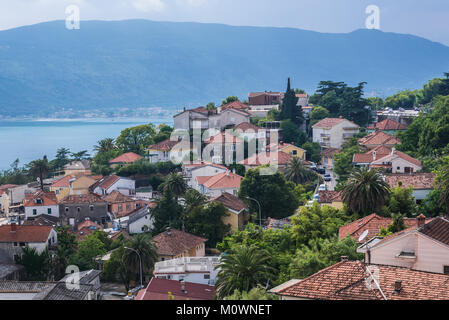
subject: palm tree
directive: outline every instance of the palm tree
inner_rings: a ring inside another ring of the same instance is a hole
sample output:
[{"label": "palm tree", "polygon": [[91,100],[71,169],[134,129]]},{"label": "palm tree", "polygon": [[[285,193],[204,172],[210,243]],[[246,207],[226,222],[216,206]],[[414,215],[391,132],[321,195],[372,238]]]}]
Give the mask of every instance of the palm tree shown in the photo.
[{"label": "palm tree", "polygon": [[343,200],[353,212],[365,215],[370,214],[381,208],[385,204],[390,192],[389,185],[378,170],[371,170],[367,168],[356,168],[351,173],[343,189]]},{"label": "palm tree", "polygon": [[34,177],[39,179],[41,190],[45,189],[44,188],[43,181],[44,177],[47,177],[50,171],[48,161],[46,157],[45,156],[43,157],[45,158],[32,161],[28,166],[29,173]]},{"label": "palm tree", "polygon": [[169,190],[178,198],[186,192],[188,186],[183,176],[183,175],[176,173],[171,173],[167,178],[162,187],[164,191],[168,189]]},{"label": "palm tree", "polygon": [[97,145],[94,146],[94,150],[98,152],[99,153],[104,153],[115,149],[116,148],[115,143],[113,138],[106,138],[97,142]]},{"label": "palm tree", "polygon": [[446,212],[449,213],[449,165],[445,165],[441,170],[436,180],[436,188],[439,189],[440,193],[440,202],[442,206],[446,207]]},{"label": "palm tree", "polygon": [[218,278],[216,284],[217,294],[221,299],[232,294],[236,290],[249,292],[253,288],[260,284],[264,284],[267,280],[269,272],[275,271],[268,264],[270,257],[266,251],[253,246],[249,247],[244,245],[238,247],[230,253],[221,257],[220,264],[215,268],[220,269],[217,276]]},{"label": "palm tree", "polygon": [[299,159],[298,157],[294,157],[287,166],[285,173],[286,178],[296,184],[303,184],[309,181],[313,180],[316,175],[313,171],[304,166],[303,160]]},{"label": "palm tree", "polygon": [[134,251],[130,250],[125,250],[123,256],[123,261],[127,269],[132,271],[136,274],[140,274],[140,262],[139,255],[142,260],[142,265],[143,273],[151,273],[158,258],[156,245],[151,237],[148,233],[142,233],[130,238],[126,245],[126,247],[136,250],[139,254],[138,256]]}]

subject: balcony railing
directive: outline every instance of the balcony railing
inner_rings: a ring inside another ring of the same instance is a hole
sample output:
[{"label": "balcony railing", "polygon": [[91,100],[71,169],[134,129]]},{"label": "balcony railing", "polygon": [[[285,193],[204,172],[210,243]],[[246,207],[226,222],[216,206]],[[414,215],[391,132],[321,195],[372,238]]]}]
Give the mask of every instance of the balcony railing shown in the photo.
[{"label": "balcony railing", "polygon": [[208,271],[210,272],[214,270],[215,266],[219,264],[219,257],[187,257],[183,258],[179,258],[155,263],[155,273],[165,273],[169,272],[171,273],[175,272],[176,273],[189,272]]}]

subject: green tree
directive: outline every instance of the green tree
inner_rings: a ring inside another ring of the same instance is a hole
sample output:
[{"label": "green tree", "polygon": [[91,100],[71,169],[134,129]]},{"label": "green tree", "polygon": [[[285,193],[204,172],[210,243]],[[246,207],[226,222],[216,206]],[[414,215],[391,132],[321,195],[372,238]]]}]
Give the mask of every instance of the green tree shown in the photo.
[{"label": "green tree", "polygon": [[156,133],[155,125],[151,124],[146,124],[128,128],[123,130],[120,135],[116,140],[116,144],[122,152],[133,152],[139,154],[143,154],[143,151],[150,145],[154,143],[154,137]]},{"label": "green tree", "polygon": [[268,266],[268,261],[270,258],[266,251],[259,250],[255,247],[240,246],[235,248],[232,252],[221,257],[220,264],[216,267],[221,270],[218,272],[216,285],[217,295],[221,299],[232,294],[236,290],[247,292],[261,284],[264,284],[268,280],[270,272],[273,272],[272,268]]},{"label": "green tree", "polygon": [[[283,174],[278,172],[273,175],[260,175],[260,168],[252,169],[247,171],[244,178],[241,182],[239,193],[239,198],[246,200],[246,197],[250,197],[258,200],[261,206],[262,217],[269,217],[280,218],[287,217],[293,214],[298,207],[298,201],[293,192],[294,187],[288,184]],[[258,205],[253,201],[247,201],[252,212],[258,212]]]},{"label": "green tree", "polygon": [[227,98],[222,101],[222,106],[230,103],[235,101],[239,101],[239,98],[236,96],[228,96]]},{"label": "green tree", "polygon": [[391,192],[389,198],[385,207],[382,211],[387,215],[396,214],[405,215],[403,216],[411,217],[415,216],[417,212],[417,208],[414,197],[413,198],[412,194],[414,190],[413,186],[407,187],[409,188],[404,188],[399,185],[395,188],[391,189]]},{"label": "green tree", "polygon": [[384,107],[395,109],[403,108],[404,109],[410,109],[417,106],[422,96],[421,90],[409,91],[411,90],[404,90],[406,91],[401,91],[396,94],[385,99],[384,103]]},{"label": "green tree", "polygon": [[72,159],[75,161],[80,161],[85,159],[89,159],[90,157],[87,150],[83,150],[75,153],[71,153]]},{"label": "green tree", "polygon": [[286,91],[284,95],[280,110],[280,120],[290,120],[299,127],[304,121],[304,117],[301,106],[297,106],[298,100],[295,93],[291,88],[290,83],[290,78],[288,78],[288,82]]},{"label": "green tree", "polygon": [[445,165],[439,172],[436,179],[435,185],[436,189],[440,194],[440,202],[441,206],[446,208],[446,212],[449,213],[449,165]]},{"label": "green tree", "polygon": [[135,275],[127,266],[124,262],[124,258],[125,250],[122,245],[112,252],[109,260],[105,262],[103,269],[102,277],[107,281],[115,281],[118,277],[124,285],[127,292],[130,290],[130,281]]},{"label": "green tree", "polygon": [[400,214],[392,214],[392,216],[393,220],[391,224],[385,228],[381,226],[380,229],[379,236],[384,237],[403,230],[407,228],[404,222],[404,215]]},{"label": "green tree", "polygon": [[164,123],[157,127],[157,134],[153,137],[154,143],[158,143],[168,139],[171,137],[171,133],[173,132],[173,127],[169,126]]},{"label": "green tree", "polygon": [[379,110],[383,108],[384,108],[384,102],[382,98],[378,97],[370,97],[366,99],[367,105],[371,107],[369,108],[372,110]]},{"label": "green tree", "polygon": [[187,184],[183,176],[183,175],[176,173],[170,173],[162,185],[162,187],[164,191],[168,190],[174,195],[178,198],[186,192],[187,188]]},{"label": "green tree", "polygon": [[289,162],[285,171],[285,178],[297,184],[303,184],[314,180],[318,177],[316,173],[305,166],[302,160],[297,157],[293,157],[293,159]]},{"label": "green tree", "polygon": [[248,292],[244,291],[242,292],[238,290],[235,290],[233,294],[224,298],[224,300],[250,300],[254,301],[261,300],[279,300],[279,299],[276,295],[267,293],[266,289],[263,286],[259,285],[258,286],[252,289]]},{"label": "green tree", "polygon": [[47,158],[45,155],[43,159],[41,159],[32,161],[28,166],[30,175],[31,175],[36,178],[40,178],[39,179],[41,190],[44,190],[44,186],[43,182],[44,178],[47,178],[50,170]]},{"label": "green tree", "polygon": [[53,162],[53,169],[62,169],[64,166],[70,162],[69,156],[71,153],[69,149],[67,148],[59,148],[56,153],[56,156],[54,161]]},{"label": "green tree", "polygon": [[330,113],[326,108],[319,106],[315,106],[311,111],[309,117],[310,118],[310,122],[309,126],[312,127],[321,120],[326,118],[330,117]]},{"label": "green tree", "polygon": [[116,149],[115,142],[113,138],[106,138],[101,140],[100,140],[96,143],[98,144],[94,146],[94,151],[98,152],[99,153],[106,153],[108,152]]},{"label": "green tree", "polygon": [[299,146],[305,143],[307,139],[306,136],[305,132],[299,129],[298,125],[293,122],[292,120],[288,119],[286,120],[282,120],[280,126],[282,130],[282,134],[283,140],[289,143],[291,143],[297,146]]},{"label": "green tree", "polygon": [[153,234],[157,234],[165,230],[167,227],[180,228],[182,224],[181,217],[182,217],[183,209],[174,194],[168,189],[162,193],[162,197],[156,201],[156,206],[153,210],[154,222]]},{"label": "green tree", "polygon": [[86,236],[83,240],[78,243],[78,249],[77,253],[73,256],[71,260],[71,264],[74,264],[78,266],[80,270],[87,270],[96,268],[96,264],[94,260],[97,256],[104,255],[107,251],[104,244],[96,237],[91,234]]},{"label": "green tree", "polygon": [[78,245],[74,234],[69,232],[69,226],[61,226],[56,229],[57,233],[58,244],[55,257],[53,261],[53,267],[55,280],[59,280],[65,276],[65,272],[71,258],[75,254],[77,250]]},{"label": "green tree", "polygon": [[375,212],[383,206],[388,198],[389,194],[389,185],[383,178],[382,174],[377,170],[371,170],[367,168],[356,168],[351,173],[343,189],[343,200],[348,206],[352,212],[365,216],[374,212]]},{"label": "green tree", "polygon": [[22,255],[16,259],[16,263],[24,266],[26,273],[26,281],[47,281],[50,275],[51,265],[48,249],[46,249],[39,254],[35,248],[30,248],[28,245],[22,248]]},{"label": "green tree", "polygon": [[[158,260],[157,249],[155,244],[149,233],[143,233],[142,234],[138,234],[132,237],[127,241],[125,246],[132,249],[137,251],[141,257],[142,265],[142,272],[145,274],[152,274],[154,269],[154,265]],[[125,249],[123,256],[123,260],[127,270],[131,271],[136,277],[135,279],[140,279],[140,260],[138,255],[133,250]]]},{"label": "green tree", "polygon": [[311,161],[316,163],[320,162],[321,158],[321,147],[319,143],[313,142],[306,142],[300,147],[303,148],[305,151],[306,149],[306,160]]}]

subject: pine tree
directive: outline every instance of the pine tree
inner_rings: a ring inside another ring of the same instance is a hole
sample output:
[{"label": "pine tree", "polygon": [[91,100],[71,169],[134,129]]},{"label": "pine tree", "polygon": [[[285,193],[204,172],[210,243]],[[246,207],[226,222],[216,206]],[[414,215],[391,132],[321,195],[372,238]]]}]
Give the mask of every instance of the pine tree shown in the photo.
[{"label": "pine tree", "polygon": [[281,107],[280,119],[285,120],[289,119],[294,123],[299,126],[304,122],[304,118],[301,106],[297,106],[298,99],[296,96],[295,91],[291,89],[290,78],[288,78],[287,90],[285,92]]}]

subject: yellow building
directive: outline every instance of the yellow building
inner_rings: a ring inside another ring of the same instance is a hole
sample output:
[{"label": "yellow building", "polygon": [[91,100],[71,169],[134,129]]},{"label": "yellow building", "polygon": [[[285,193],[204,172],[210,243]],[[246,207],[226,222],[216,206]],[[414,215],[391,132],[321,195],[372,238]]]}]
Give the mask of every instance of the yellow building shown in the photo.
[{"label": "yellow building", "polygon": [[288,143],[286,143],[281,141],[278,143],[274,143],[269,146],[271,152],[277,149],[277,150],[290,155],[294,157],[298,157],[299,159],[304,160],[306,159],[306,150]]},{"label": "yellow building", "polygon": [[225,192],[219,196],[211,200],[221,203],[226,207],[229,214],[228,216],[222,218],[223,223],[231,225],[231,232],[237,231],[239,230],[243,230],[244,226],[249,222],[250,216],[249,212],[244,202],[243,203],[240,199],[233,195]]},{"label": "yellow building", "polygon": [[157,235],[153,239],[157,248],[157,253],[160,261],[175,259],[185,257],[205,257],[205,243],[207,239],[196,236],[183,231],[167,228],[167,230]]},{"label": "yellow building", "polygon": [[75,195],[89,194],[89,187],[91,186],[103,177],[102,175],[92,176],[84,175],[72,182],[70,194]]},{"label": "yellow building", "polygon": [[53,183],[49,188],[50,190],[51,191],[55,193],[58,201],[60,201],[70,194],[70,185],[71,181],[75,179],[75,175],[66,175]]},{"label": "yellow building", "polygon": [[321,207],[322,206],[327,205],[332,207],[336,209],[343,209],[344,204],[342,198],[342,192],[340,191],[331,191],[327,190],[325,191],[320,191],[318,197],[318,201]]},{"label": "yellow building", "polygon": [[68,164],[64,166],[64,169],[65,175],[70,175],[91,174],[90,165],[90,160],[83,160],[79,161],[73,161]]}]

